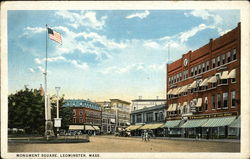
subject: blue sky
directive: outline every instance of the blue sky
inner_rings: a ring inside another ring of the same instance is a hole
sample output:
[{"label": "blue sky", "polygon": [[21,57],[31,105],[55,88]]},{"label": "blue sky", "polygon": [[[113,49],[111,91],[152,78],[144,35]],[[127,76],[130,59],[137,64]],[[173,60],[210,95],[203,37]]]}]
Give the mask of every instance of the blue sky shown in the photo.
[{"label": "blue sky", "polygon": [[[26,10],[14,11],[8,11],[8,66],[9,94],[23,88],[25,84],[30,88],[39,88],[40,84],[44,84],[43,70],[44,72],[45,44],[46,37],[45,26],[46,23],[53,29],[61,33],[64,43],[60,45],[49,39],[48,44],[48,90],[50,95],[55,94],[55,87],[58,86],[62,87],[60,93],[65,94],[66,98],[78,98],[89,99],[97,101],[113,98],[128,100],[136,99],[139,95],[145,98],[154,98],[158,96],[165,99],[166,62],[179,59],[182,54],[186,53],[190,50],[195,50],[208,42],[210,38],[216,38],[237,26],[240,21],[240,12],[237,10],[97,10],[72,10],[38,11]],[[168,46],[170,46],[170,59],[168,56]]]}]

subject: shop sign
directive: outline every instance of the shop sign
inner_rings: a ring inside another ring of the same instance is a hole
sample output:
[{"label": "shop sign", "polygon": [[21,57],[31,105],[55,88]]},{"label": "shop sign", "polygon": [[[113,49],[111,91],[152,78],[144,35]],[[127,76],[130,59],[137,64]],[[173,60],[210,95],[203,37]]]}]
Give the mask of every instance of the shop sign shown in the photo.
[{"label": "shop sign", "polygon": [[187,118],[189,119],[201,119],[208,118],[223,117],[230,116],[234,116],[238,114],[237,112],[226,112],[228,113],[222,113],[214,114],[210,114],[195,116],[191,116]]}]

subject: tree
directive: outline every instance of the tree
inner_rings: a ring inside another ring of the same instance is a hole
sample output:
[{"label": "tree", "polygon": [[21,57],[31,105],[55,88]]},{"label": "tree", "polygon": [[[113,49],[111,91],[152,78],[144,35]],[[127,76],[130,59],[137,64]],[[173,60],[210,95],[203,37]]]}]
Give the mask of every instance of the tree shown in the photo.
[{"label": "tree", "polygon": [[25,88],[24,90],[20,90],[14,94],[10,94],[8,98],[8,126],[9,128],[13,128],[24,129],[26,133],[36,133],[43,134],[44,132],[45,117],[44,116],[45,112],[44,107],[44,100],[43,96],[40,95],[40,91],[36,89],[31,89]]}]

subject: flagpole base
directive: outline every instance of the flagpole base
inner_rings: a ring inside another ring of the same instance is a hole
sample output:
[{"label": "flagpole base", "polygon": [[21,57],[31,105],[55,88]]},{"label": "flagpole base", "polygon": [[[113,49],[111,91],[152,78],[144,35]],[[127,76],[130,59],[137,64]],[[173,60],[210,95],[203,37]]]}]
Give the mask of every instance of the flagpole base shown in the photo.
[{"label": "flagpole base", "polygon": [[47,120],[46,122],[45,120],[45,134],[44,134],[47,139],[47,140],[55,136],[54,134],[53,127],[53,122],[51,120]]}]

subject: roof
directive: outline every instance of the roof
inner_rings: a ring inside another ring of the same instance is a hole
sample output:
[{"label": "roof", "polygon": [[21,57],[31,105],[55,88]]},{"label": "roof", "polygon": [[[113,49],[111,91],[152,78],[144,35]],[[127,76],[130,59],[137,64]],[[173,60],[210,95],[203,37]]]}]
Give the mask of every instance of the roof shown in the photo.
[{"label": "roof", "polygon": [[127,104],[131,104],[131,103],[123,100],[117,99],[110,99],[111,102],[118,102]]},{"label": "roof", "polygon": [[66,107],[81,107],[93,109],[97,110],[101,110],[101,106],[93,102],[87,100],[79,99],[66,99],[65,101],[64,99],[64,103],[63,106]]},{"label": "roof", "polygon": [[143,102],[156,101],[166,101],[166,99],[135,99],[131,101],[134,102]]},{"label": "roof", "polygon": [[160,105],[159,105],[145,108],[133,111],[130,113],[133,114],[142,112],[149,111],[159,109],[165,109],[166,107],[166,105],[164,104]]}]

